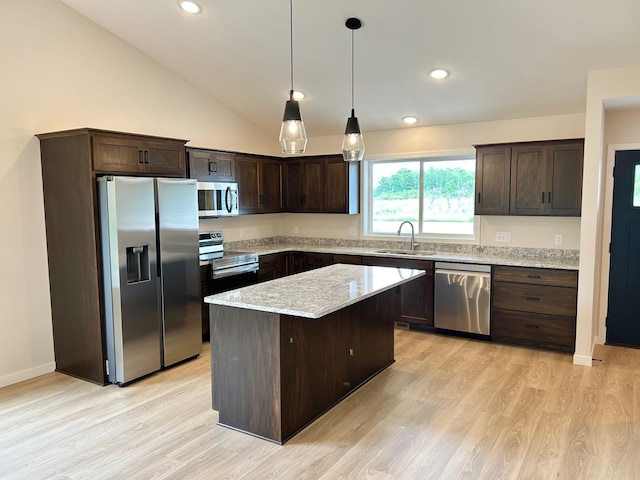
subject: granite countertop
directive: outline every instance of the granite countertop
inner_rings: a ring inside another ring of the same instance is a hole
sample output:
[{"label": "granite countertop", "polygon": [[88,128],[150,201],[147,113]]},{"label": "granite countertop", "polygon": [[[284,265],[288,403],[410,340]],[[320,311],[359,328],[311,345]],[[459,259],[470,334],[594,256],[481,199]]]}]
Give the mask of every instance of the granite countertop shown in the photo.
[{"label": "granite countertop", "polygon": [[335,264],[329,266],[214,295],[205,297],[204,302],[211,304],[228,306],[316,319],[426,274],[425,271],[390,267]]},{"label": "granite countertop", "polygon": [[579,262],[578,258],[563,258],[544,255],[544,250],[540,250],[540,256],[526,256],[515,253],[510,255],[501,255],[481,253],[438,252],[418,250],[414,254],[398,253],[403,250],[381,253],[380,249],[345,246],[300,245],[285,243],[251,247],[248,250],[263,255],[291,251],[296,251],[337,254],[373,256],[409,259],[478,264],[489,265],[515,266],[574,270],[578,270]]}]

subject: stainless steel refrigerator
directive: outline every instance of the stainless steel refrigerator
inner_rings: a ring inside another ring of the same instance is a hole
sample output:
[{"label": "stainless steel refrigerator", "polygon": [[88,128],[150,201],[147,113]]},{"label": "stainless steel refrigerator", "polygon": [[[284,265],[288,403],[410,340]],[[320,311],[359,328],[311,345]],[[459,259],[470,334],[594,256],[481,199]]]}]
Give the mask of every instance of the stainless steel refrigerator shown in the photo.
[{"label": "stainless steel refrigerator", "polygon": [[153,372],[200,354],[202,341],[199,274],[197,185],[196,180],[106,176],[98,179],[104,288],[108,376],[110,382],[122,385]]}]

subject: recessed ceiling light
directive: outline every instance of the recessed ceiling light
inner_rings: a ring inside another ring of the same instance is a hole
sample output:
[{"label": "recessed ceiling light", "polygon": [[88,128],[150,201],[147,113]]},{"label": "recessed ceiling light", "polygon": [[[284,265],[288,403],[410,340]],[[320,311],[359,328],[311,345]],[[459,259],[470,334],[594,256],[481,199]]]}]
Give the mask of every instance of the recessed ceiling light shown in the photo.
[{"label": "recessed ceiling light", "polygon": [[196,3],[192,1],[183,0],[179,2],[179,4],[180,8],[186,12],[194,14],[199,13],[200,13],[201,9],[199,5]]},{"label": "recessed ceiling light", "polygon": [[410,125],[414,124],[418,122],[418,118],[414,116],[406,116],[402,119],[405,124],[409,124]]},{"label": "recessed ceiling light", "polygon": [[298,101],[303,99],[307,96],[302,92],[298,91],[294,91],[293,96],[294,100]]},{"label": "recessed ceiling light", "polygon": [[435,69],[430,72],[430,76],[435,79],[444,79],[448,77],[450,73],[446,70],[442,69]]}]

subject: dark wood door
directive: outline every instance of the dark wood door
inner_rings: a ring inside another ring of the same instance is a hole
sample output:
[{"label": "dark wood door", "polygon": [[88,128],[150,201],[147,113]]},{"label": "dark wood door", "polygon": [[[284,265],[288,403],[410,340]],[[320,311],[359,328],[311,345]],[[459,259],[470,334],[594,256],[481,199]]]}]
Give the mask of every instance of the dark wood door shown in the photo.
[{"label": "dark wood door", "polygon": [[301,163],[303,174],[303,189],[302,208],[304,212],[324,212],[325,177],[324,172],[324,158],[305,158]]},{"label": "dark wood door", "polygon": [[93,169],[100,172],[119,173],[138,173],[144,169],[144,154],[142,142],[134,138],[102,135],[92,135],[93,153]]},{"label": "dark wood door", "polygon": [[546,213],[545,192],[547,183],[545,148],[541,145],[514,146],[511,152],[511,173],[510,204],[509,213],[519,215],[542,215]]},{"label": "dark wood door", "polygon": [[475,215],[507,215],[509,211],[509,200],[510,182],[511,148],[503,146],[489,146],[476,148],[476,188]]},{"label": "dark wood door", "polygon": [[238,194],[239,214],[250,214],[259,213],[260,209],[259,194],[259,158],[242,155],[237,155],[235,159],[235,175],[238,186]]},{"label": "dark wood door", "polygon": [[546,211],[547,215],[562,216],[581,216],[581,202],[584,148],[584,142],[574,142],[576,143],[554,145],[547,147],[547,172]]},{"label": "dark wood door", "polygon": [[143,146],[144,169],[145,173],[167,176],[175,176],[184,177],[186,173],[184,146],[181,144],[166,142],[145,142]]},{"label": "dark wood door", "polygon": [[189,178],[193,178],[205,182],[231,182],[235,181],[235,155],[232,153],[211,151],[209,150],[187,149],[187,153],[189,170]]},{"label": "dark wood door", "polygon": [[285,211],[292,212],[298,212],[302,210],[302,196],[303,194],[301,160],[289,160],[284,162],[285,184]]},{"label": "dark wood door", "polygon": [[283,207],[283,166],[281,161],[263,158],[260,164],[260,209],[262,213],[270,213],[281,212]]},{"label": "dark wood door", "polygon": [[617,152],[615,158],[610,265],[606,342],[612,344],[640,347],[640,297],[638,293],[640,289],[640,150]]},{"label": "dark wood door", "polygon": [[[325,190],[324,195],[325,211],[329,213],[348,213],[348,173],[350,162],[345,162],[341,156],[337,157],[328,157],[325,161]],[[357,163],[353,165],[357,168]]]}]

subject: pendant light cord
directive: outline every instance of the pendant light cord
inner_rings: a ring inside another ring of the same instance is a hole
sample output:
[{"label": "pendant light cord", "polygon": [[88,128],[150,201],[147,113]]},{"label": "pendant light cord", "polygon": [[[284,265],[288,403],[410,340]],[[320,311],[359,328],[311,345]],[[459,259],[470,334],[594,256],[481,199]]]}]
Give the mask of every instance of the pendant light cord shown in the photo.
[{"label": "pendant light cord", "polygon": [[293,60],[294,55],[293,50],[293,18],[292,20],[293,15],[292,8],[293,10],[292,4],[293,0],[290,0],[290,65],[291,87],[291,93],[294,89],[294,83]]},{"label": "pendant light cord", "polygon": [[351,64],[352,88],[352,106],[352,111],[354,108],[354,95],[355,97],[354,90],[354,38],[354,31],[352,28],[351,33],[352,39],[351,46],[352,66]]}]

